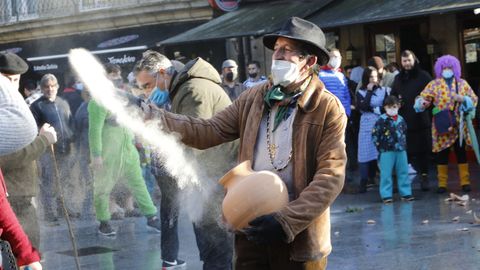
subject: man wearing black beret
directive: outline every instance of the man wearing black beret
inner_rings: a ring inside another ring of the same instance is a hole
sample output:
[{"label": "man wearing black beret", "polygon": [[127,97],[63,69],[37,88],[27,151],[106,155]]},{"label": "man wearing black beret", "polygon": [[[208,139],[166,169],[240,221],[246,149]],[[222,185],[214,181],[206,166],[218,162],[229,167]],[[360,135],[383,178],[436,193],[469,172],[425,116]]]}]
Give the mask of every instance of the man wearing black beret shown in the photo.
[{"label": "man wearing black beret", "polygon": [[28,64],[21,58],[14,53],[6,52],[0,52],[0,73],[12,82],[17,89],[19,88],[20,76],[26,72],[29,68]]}]

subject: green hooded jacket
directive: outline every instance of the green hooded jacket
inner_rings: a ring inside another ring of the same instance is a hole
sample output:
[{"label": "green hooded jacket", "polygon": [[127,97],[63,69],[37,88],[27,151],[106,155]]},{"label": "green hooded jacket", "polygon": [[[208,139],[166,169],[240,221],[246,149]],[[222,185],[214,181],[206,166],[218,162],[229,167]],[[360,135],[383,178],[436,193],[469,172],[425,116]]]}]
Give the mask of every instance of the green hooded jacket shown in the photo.
[{"label": "green hooded jacket", "polygon": [[[208,119],[231,104],[230,99],[221,86],[221,80],[220,76],[213,66],[201,58],[197,58],[187,63],[183,69],[173,77],[169,90],[172,103],[172,112],[175,113],[204,119]],[[188,150],[193,152],[198,162],[206,172],[207,176],[218,179],[235,166],[238,144],[234,142],[221,145],[205,150],[198,150],[191,148]]]}]

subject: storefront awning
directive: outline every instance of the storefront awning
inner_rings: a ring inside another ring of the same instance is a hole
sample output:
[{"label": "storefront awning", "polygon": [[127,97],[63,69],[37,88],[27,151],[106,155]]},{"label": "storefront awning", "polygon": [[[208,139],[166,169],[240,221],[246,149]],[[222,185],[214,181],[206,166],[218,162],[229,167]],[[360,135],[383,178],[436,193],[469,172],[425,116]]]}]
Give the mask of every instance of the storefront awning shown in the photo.
[{"label": "storefront awning", "polygon": [[296,16],[304,18],[317,11],[334,0],[299,1],[281,1],[258,4],[252,4],[242,7],[236,11],[228,13],[190,30],[166,40],[157,43],[157,46],[210,40],[246,36],[258,36],[273,32],[281,27],[285,20],[292,16]]},{"label": "storefront awning", "polygon": [[476,0],[417,0],[389,1],[367,0],[360,1],[356,0],[337,0],[308,19],[323,28],[335,27],[347,25],[376,22],[404,18],[441,13],[463,10],[472,9],[480,7],[480,1]]}]

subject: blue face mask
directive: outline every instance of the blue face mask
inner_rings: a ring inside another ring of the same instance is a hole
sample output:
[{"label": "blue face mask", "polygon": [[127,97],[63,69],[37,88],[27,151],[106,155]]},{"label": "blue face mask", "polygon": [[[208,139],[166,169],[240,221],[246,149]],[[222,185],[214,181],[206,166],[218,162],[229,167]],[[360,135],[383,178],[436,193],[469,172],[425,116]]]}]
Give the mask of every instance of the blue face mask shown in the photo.
[{"label": "blue face mask", "polygon": [[156,86],[153,90],[148,99],[158,107],[162,107],[165,103],[167,103],[169,99],[168,90],[162,90],[157,86],[158,82],[158,75],[157,73],[156,82]]},{"label": "blue face mask", "polygon": [[442,72],[442,77],[446,79],[448,79],[452,78],[454,74],[452,70],[450,69],[444,69]]}]

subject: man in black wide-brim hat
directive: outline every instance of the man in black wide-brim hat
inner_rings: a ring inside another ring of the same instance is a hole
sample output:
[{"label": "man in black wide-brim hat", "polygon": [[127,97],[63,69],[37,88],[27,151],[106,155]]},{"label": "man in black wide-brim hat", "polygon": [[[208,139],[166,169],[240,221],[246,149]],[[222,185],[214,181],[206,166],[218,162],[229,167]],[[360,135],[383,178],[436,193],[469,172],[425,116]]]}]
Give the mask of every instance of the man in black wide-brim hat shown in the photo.
[{"label": "man in black wide-brim hat", "polygon": [[347,118],[341,102],[331,93],[327,91],[318,78],[314,68],[316,64],[325,65],[329,59],[328,52],[325,48],[325,37],[321,29],[312,23],[293,16],[284,25],[279,32],[265,36],[262,41],[266,47],[273,50],[272,61],[272,80],[242,93],[235,102],[209,119],[201,119],[178,115],[163,111],[147,115],[160,118],[165,129],[180,133],[183,142],[190,146],[203,149],[240,138],[239,161],[252,160],[253,170],[268,170],[277,174],[285,182],[289,196],[289,203],[278,211],[257,218],[249,222],[249,227],[235,233],[235,270],[280,269],[290,270],[301,269],[326,269],[327,257],[331,251],[330,230],[330,213],[329,208],[342,189],[345,176],[346,155],[345,151],[344,134]]}]

